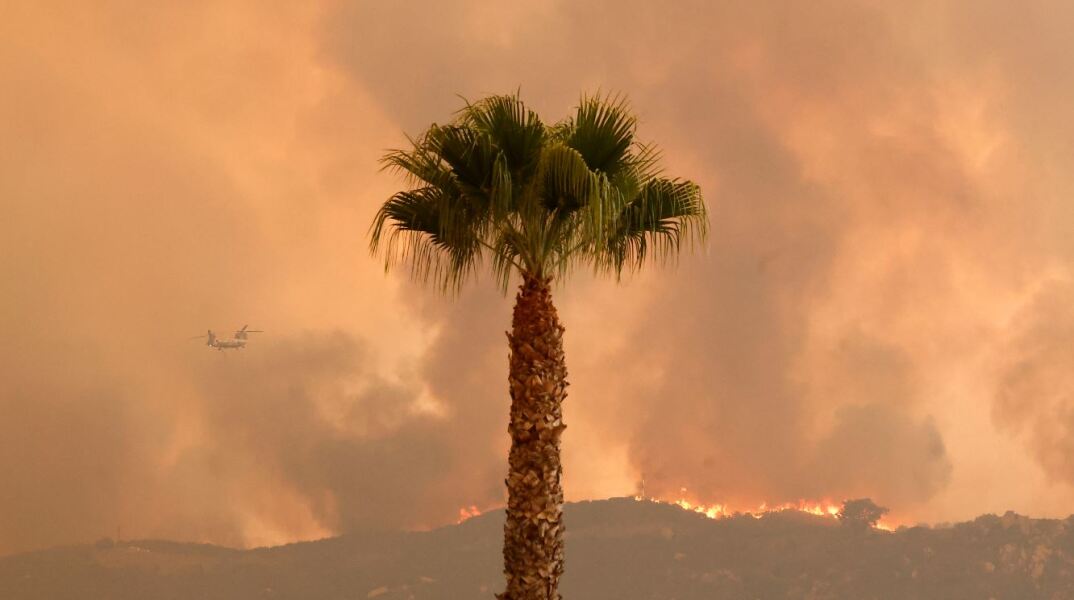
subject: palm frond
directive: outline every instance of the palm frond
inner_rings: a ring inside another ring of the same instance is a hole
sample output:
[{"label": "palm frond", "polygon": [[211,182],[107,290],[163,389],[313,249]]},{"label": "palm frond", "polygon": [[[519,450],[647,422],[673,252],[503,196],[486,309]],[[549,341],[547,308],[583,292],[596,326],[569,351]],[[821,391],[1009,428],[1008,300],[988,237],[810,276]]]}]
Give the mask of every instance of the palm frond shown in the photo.
[{"label": "palm frond", "polygon": [[554,144],[545,148],[541,158],[540,179],[539,184],[544,208],[549,211],[559,211],[569,213],[587,205],[598,190],[599,183],[597,174],[590,169],[583,157],[578,151],[563,144]]},{"label": "palm frond", "polygon": [[448,165],[444,163],[436,153],[432,152],[424,140],[408,139],[412,147],[408,150],[396,149],[388,151],[381,159],[382,169],[400,173],[413,185],[418,186],[430,185],[445,188],[453,186],[457,183]]},{"label": "palm frond", "polygon": [[495,160],[496,152],[489,139],[472,128],[458,125],[432,126],[422,140],[422,146],[446,165],[464,190],[471,195],[478,195],[489,186],[493,161]]},{"label": "palm frond", "polygon": [[637,180],[643,182],[653,179],[662,175],[663,169],[659,163],[662,157],[662,152],[655,144],[639,142],[635,144],[626,160],[628,173]]},{"label": "palm frond", "polygon": [[474,229],[466,226],[467,220],[457,213],[461,204],[441,189],[429,186],[396,193],[379,209],[371,229],[370,249],[374,254],[381,250],[381,244],[386,242],[384,249],[386,270],[394,264],[405,263],[410,265],[412,277],[421,282],[433,278],[445,289],[456,288],[471,273],[480,255],[480,241]]},{"label": "palm frond", "polygon": [[633,146],[637,122],[636,118],[631,112],[625,98],[621,96],[603,96],[597,95],[583,97],[574,117],[568,121],[563,133],[566,137],[566,144],[576,150],[582,155],[590,169],[613,176],[628,165],[630,151]]},{"label": "palm frond", "polygon": [[502,153],[508,169],[514,174],[516,179],[523,180],[533,171],[539,158],[544,141],[546,128],[536,113],[526,107],[517,95],[500,95],[489,97],[475,103],[468,103],[459,113],[462,124],[482,133]]},{"label": "palm frond", "polygon": [[601,252],[595,257],[598,267],[612,271],[618,275],[625,269],[636,269],[642,266],[648,256],[655,254],[656,258],[669,259],[676,257],[683,243],[692,244],[703,239],[707,233],[707,213],[699,187],[691,181],[661,178],[651,180],[645,183],[636,197],[624,206],[618,216],[613,230]]}]

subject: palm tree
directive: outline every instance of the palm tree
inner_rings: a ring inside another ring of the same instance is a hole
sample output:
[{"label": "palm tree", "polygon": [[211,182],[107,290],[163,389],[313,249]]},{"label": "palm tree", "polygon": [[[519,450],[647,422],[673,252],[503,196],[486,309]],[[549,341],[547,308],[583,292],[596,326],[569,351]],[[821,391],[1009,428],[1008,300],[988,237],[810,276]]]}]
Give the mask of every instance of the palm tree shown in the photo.
[{"label": "palm tree", "polygon": [[492,96],[464,106],[447,125],[432,125],[404,150],[390,151],[383,159],[386,168],[405,174],[410,188],[392,195],[378,211],[371,229],[371,252],[385,254],[386,266],[407,262],[417,280],[434,281],[443,291],[455,291],[486,262],[506,293],[513,276],[521,279],[509,334],[510,448],[504,550],[506,589],[500,600],[559,600],[558,582],[563,570],[563,541],[560,437],[565,428],[560,412],[568,384],[560,323],[552,299],[552,281],[563,279],[576,266],[584,265],[617,276],[642,266],[647,257],[672,259],[683,244],[703,240],[708,225],[700,188],[691,181],[662,177],[655,147],[636,140],[636,121],[622,97],[583,96],[573,116],[548,126],[515,95]]}]

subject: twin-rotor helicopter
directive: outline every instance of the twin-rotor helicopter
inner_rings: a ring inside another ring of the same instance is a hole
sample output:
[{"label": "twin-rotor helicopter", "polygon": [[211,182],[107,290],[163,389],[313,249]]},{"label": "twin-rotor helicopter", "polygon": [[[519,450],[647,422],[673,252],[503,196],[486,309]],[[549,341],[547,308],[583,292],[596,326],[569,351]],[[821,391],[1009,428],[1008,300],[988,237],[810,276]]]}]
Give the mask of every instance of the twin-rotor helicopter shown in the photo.
[{"label": "twin-rotor helicopter", "polygon": [[249,325],[245,325],[239,330],[235,331],[233,338],[222,338],[217,336],[212,330],[208,330],[206,335],[192,337],[191,340],[198,339],[206,339],[206,346],[214,348],[221,351],[228,349],[241,349],[245,348],[248,340],[248,334],[264,332],[261,330],[248,330]]}]

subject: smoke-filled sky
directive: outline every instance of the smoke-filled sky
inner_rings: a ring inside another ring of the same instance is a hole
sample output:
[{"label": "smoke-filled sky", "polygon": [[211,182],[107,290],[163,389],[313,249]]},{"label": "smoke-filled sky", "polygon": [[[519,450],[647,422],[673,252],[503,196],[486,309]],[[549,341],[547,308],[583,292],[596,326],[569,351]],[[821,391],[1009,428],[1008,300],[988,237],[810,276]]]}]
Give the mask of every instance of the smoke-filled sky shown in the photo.
[{"label": "smoke-filled sky", "polygon": [[[431,527],[455,521],[461,506],[493,507],[502,502],[507,448],[506,340],[511,301],[484,279],[452,299],[414,284],[368,255],[366,233],[377,206],[404,183],[379,169],[378,157],[473,97],[516,90],[550,122],[566,115],[583,91],[624,91],[641,119],[640,136],[662,145],[668,172],[700,182],[712,215],[706,251],[615,283],[580,273],[557,289],[572,383],[564,444],[567,499],[636,494],[748,507],[796,500],[871,496],[904,522],[955,520],[1010,509],[1038,516],[1066,516],[1074,502],[1074,111],[1074,4],[1065,1],[743,2],[606,0],[267,3],[252,1],[7,3],[0,31],[0,554],[120,534],[256,546],[379,527]],[[186,339],[210,328],[229,333],[246,322],[261,330],[246,351],[224,355]]]}]

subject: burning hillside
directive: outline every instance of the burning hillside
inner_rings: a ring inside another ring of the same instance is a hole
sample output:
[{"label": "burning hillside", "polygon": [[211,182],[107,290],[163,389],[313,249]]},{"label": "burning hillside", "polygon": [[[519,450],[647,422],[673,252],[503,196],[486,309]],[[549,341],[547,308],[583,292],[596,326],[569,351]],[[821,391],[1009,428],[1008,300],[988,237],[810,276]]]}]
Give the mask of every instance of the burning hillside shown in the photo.
[{"label": "burning hillside", "polygon": [[[623,498],[566,505],[568,552],[562,591],[567,599],[604,600],[698,600],[754,598],[827,599],[1065,599],[1074,597],[1074,517],[1063,520],[1032,519],[1009,513],[940,528],[901,527],[895,532],[852,526],[847,520],[795,510],[768,510],[759,514],[730,514],[716,518],[666,503]],[[380,600],[487,599],[502,587],[501,556],[503,513],[501,509],[471,517],[461,524],[426,532],[365,532],[321,541],[242,551],[208,546],[149,541],[100,543],[0,558],[0,597],[6,600],[98,598],[117,600],[213,600],[375,598]]]},{"label": "burning hillside", "polygon": [[876,507],[870,500],[864,499],[845,501],[840,505],[831,500],[815,501],[802,500],[792,503],[788,502],[770,505],[764,502],[753,508],[734,508],[726,504],[700,504],[681,498],[670,502],[651,498],[636,496],[634,500],[673,504],[685,510],[701,514],[711,519],[720,519],[738,516],[747,516],[759,519],[770,514],[789,512],[800,512],[826,518],[837,519],[847,517],[846,509],[849,501],[854,506],[862,506],[863,501],[872,506],[867,510],[876,511],[875,520],[869,519],[866,524],[887,531],[894,531],[894,525],[883,520],[883,514],[888,512],[886,508]]},{"label": "burning hillside", "polygon": [[[840,505],[831,500],[813,501],[804,500],[775,504],[762,503],[752,508],[735,508],[728,504],[711,504],[697,503],[683,497],[673,500],[666,500],[638,495],[634,497],[635,501],[646,502],[676,506],[686,511],[698,513],[710,519],[722,519],[740,516],[747,516],[759,519],[770,514],[786,512],[800,512],[833,519],[838,519],[845,515],[846,500]],[[886,508],[878,507],[869,500],[863,499],[854,501],[859,507],[861,502],[866,502],[873,507],[868,510],[877,511],[875,520],[869,520],[868,525],[887,531],[894,531],[897,525],[883,519],[883,515],[888,512]],[[473,517],[480,516],[483,511],[473,505],[459,509],[456,524],[460,524]],[[688,490],[682,488],[683,494]],[[496,509],[503,509],[499,505]]]}]

